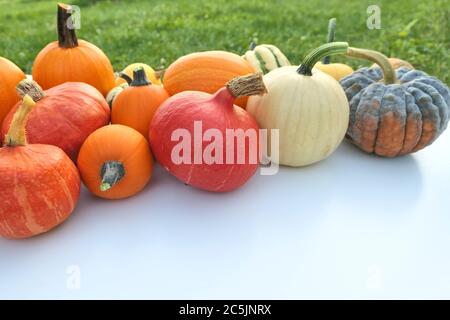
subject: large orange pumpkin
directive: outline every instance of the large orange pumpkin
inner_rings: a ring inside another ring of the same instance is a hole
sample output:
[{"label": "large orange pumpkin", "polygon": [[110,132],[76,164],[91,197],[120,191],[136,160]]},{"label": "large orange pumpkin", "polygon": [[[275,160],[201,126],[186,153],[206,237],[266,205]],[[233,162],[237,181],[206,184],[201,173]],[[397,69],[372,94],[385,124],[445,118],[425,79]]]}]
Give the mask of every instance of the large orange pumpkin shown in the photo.
[{"label": "large orange pumpkin", "polygon": [[84,183],[89,190],[91,192],[99,197],[107,199],[120,199],[129,197],[137,193],[142,190],[151,178],[153,167],[153,158],[147,140],[137,131],[124,125],[109,125],[97,130],[88,137],[82,147],[78,159],[78,166]]},{"label": "large orange pumpkin", "polygon": [[138,131],[147,138],[148,134],[149,126],[154,114],[158,108],[169,96],[165,89],[158,85],[152,85],[147,79],[146,74],[143,68],[139,67],[134,71],[133,80],[130,85],[130,86],[124,89],[114,98],[112,105],[111,123],[116,124],[120,124],[128,126]]},{"label": "large orange pumpkin", "polygon": [[15,89],[17,84],[26,77],[20,68],[10,61],[0,56],[0,126],[3,121],[5,117],[14,105],[20,100],[20,96],[17,94]]},{"label": "large orange pumpkin", "polygon": [[25,126],[28,116],[35,104],[29,96],[25,96],[22,105],[14,116],[12,125],[5,139],[5,146],[0,149],[0,236],[8,238],[27,238],[48,231],[66,220],[76,206],[80,191],[80,178],[77,168],[65,153],[59,148],[51,145],[27,144]]},{"label": "large orange pumpkin", "polygon": [[[110,120],[110,110],[105,99],[98,90],[88,84],[79,82],[68,82],[49,89],[44,92],[35,81],[26,79],[20,82],[18,86],[18,90],[22,95],[29,94],[37,103],[37,107],[31,112],[27,126],[27,133],[30,143],[50,144],[60,147],[64,151],[75,161],[81,146],[85,139],[94,131],[98,128],[108,124]],[[4,120],[1,132],[3,137],[8,131],[14,114],[21,104],[15,106]]]},{"label": "large orange pumpkin", "polygon": [[115,79],[113,69],[109,60],[105,54],[97,47],[89,42],[77,39],[74,29],[68,27],[71,16],[72,7],[64,4],[58,4],[58,14],[57,18],[58,34],[58,40],[49,44],[39,53],[34,62],[32,70],[33,79],[39,83],[45,90],[65,82],[85,82],[95,87],[105,96],[115,85]]},{"label": "large orange pumpkin", "polygon": [[[238,55],[224,51],[207,51],[189,54],[180,58],[170,65],[164,74],[163,83],[170,96],[183,91],[201,91],[213,94],[225,86],[227,82],[236,77],[256,72],[249,62],[248,62]],[[241,97],[235,101],[235,104],[245,108],[248,97]]]}]

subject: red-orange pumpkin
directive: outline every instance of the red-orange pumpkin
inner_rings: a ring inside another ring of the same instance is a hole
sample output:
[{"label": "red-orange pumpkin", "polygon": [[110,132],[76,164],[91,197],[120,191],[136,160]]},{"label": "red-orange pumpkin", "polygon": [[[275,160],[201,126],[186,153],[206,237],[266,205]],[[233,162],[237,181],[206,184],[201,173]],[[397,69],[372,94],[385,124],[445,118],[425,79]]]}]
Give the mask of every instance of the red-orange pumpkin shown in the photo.
[{"label": "red-orange pumpkin", "polygon": [[60,148],[51,145],[27,144],[25,129],[27,118],[35,104],[29,96],[25,96],[23,103],[14,116],[13,123],[5,139],[5,146],[0,149],[0,236],[8,238],[27,238],[48,231],[66,220],[76,206],[80,191],[80,179],[78,171],[74,164]]},{"label": "red-orange pumpkin", "polygon": [[[31,80],[22,80],[18,86],[18,90],[23,97],[26,94],[30,95],[37,103],[37,107],[31,112],[27,125],[27,134],[30,143],[34,143],[49,144],[57,146],[64,150],[72,160],[76,161],[79,150],[85,139],[94,131],[98,128],[108,124],[110,120],[110,110],[105,99],[98,90],[87,84],[79,82],[69,82],[59,85],[44,92],[37,83]],[[2,136],[8,132],[13,116],[20,104],[18,104],[11,111],[5,119],[2,128]]]},{"label": "red-orange pumpkin", "polygon": [[[236,77],[253,73],[255,72],[254,68],[245,60],[236,54],[224,51],[208,51],[189,54],[180,58],[170,65],[164,74],[163,83],[165,88],[171,96],[183,91],[201,91],[213,94],[225,86],[227,82]],[[248,97],[241,97],[234,102],[240,106],[245,108]]]},{"label": "red-orange pumpkin", "polygon": [[0,126],[3,121],[5,117],[11,109],[20,99],[19,95],[16,92],[15,88],[18,83],[25,78],[25,75],[20,68],[10,61],[0,56]]},{"label": "red-orange pumpkin", "polygon": [[34,62],[32,70],[33,79],[39,83],[45,90],[65,82],[85,82],[95,87],[105,96],[115,85],[115,79],[113,69],[109,60],[105,54],[97,47],[89,42],[77,39],[74,28],[68,28],[68,23],[71,16],[72,7],[64,4],[58,4],[58,14],[57,18],[58,34],[58,40],[49,44],[39,53]]}]

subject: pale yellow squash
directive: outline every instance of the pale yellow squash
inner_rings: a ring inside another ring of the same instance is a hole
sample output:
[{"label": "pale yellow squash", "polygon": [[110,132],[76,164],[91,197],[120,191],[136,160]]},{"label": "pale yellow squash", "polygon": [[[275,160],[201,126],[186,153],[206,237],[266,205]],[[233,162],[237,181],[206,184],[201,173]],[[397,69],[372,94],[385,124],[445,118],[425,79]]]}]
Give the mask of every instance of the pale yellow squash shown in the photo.
[{"label": "pale yellow squash", "polygon": [[[288,66],[273,70],[264,76],[264,80],[268,93],[263,96],[253,96],[248,100],[247,111],[251,113],[262,128],[271,129],[279,129],[279,164],[297,167],[309,165],[324,159],[334,152],[344,138],[349,123],[349,104],[342,88],[336,80],[322,71],[312,67],[325,54],[332,54],[345,53],[348,47],[347,43],[340,42],[323,45],[309,54],[300,67]],[[270,130],[268,130],[268,137],[270,142]]]}]

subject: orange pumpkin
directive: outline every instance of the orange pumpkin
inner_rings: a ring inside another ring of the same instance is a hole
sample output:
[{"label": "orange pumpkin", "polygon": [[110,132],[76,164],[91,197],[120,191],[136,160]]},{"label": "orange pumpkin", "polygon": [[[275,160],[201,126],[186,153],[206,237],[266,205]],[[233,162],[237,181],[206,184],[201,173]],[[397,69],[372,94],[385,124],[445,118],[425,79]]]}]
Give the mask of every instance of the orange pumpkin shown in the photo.
[{"label": "orange pumpkin", "polygon": [[26,77],[20,68],[10,61],[0,56],[0,127],[3,121],[3,120],[8,113],[15,104],[20,100],[20,96],[16,92],[16,84]]},{"label": "orange pumpkin", "polygon": [[120,199],[129,197],[141,191],[149,181],[151,177],[153,168],[153,158],[147,140],[137,131],[124,125],[109,125],[97,130],[89,136],[81,148],[78,159],[78,167],[80,171],[83,182],[90,192],[102,198],[109,199]]},{"label": "orange pumpkin", "polygon": [[[184,91],[201,91],[213,94],[225,86],[227,82],[236,77],[256,72],[249,62],[237,55],[229,52],[221,51],[207,51],[189,54],[180,58],[170,65],[164,74],[163,83],[166,90],[171,95]],[[241,97],[234,102],[245,109],[248,97]]]},{"label": "orange pumpkin", "polygon": [[5,146],[0,149],[0,235],[7,238],[27,238],[48,231],[66,220],[76,206],[80,191],[80,178],[77,168],[65,153],[59,148],[51,145],[27,144],[25,129],[26,122],[29,114],[36,104],[28,95],[23,98],[23,103],[14,116],[12,125],[5,139]]},{"label": "orange pumpkin", "polygon": [[138,131],[147,138],[148,134],[149,126],[154,114],[158,108],[169,96],[165,89],[160,86],[151,84],[148,80],[145,72],[143,68],[139,67],[134,72],[133,80],[128,88],[126,88],[117,95],[115,97],[112,104],[111,122],[114,124],[122,124],[131,127]]},{"label": "orange pumpkin", "polygon": [[109,60],[105,54],[96,46],[86,41],[77,39],[74,28],[68,28],[68,23],[71,16],[72,7],[64,4],[58,4],[58,14],[57,18],[58,34],[58,40],[49,44],[39,53],[34,62],[32,70],[33,79],[39,83],[43,89],[48,89],[64,82],[85,82],[95,87],[105,96],[115,85],[115,79],[113,69]]}]

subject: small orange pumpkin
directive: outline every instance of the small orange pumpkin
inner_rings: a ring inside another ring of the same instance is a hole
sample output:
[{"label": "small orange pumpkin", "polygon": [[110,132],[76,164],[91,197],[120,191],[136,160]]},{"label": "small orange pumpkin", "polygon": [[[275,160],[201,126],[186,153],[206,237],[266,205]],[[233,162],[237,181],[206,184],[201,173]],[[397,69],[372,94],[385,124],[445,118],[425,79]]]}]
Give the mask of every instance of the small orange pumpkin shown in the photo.
[{"label": "small orange pumpkin", "polygon": [[26,77],[22,70],[10,61],[0,56],[0,127],[5,117],[15,104],[20,100],[20,96],[16,93],[16,85],[22,80]]},{"label": "small orange pumpkin", "polygon": [[138,131],[147,138],[148,134],[149,126],[154,114],[158,108],[169,96],[165,89],[148,81],[146,74],[143,68],[139,67],[134,72],[133,80],[128,88],[126,88],[117,95],[115,97],[112,104],[111,122],[114,124],[122,124],[131,127]]},{"label": "small orange pumpkin", "polygon": [[151,177],[153,168],[153,158],[147,140],[137,131],[124,125],[109,125],[97,130],[88,137],[84,143],[80,151],[77,164],[80,171],[83,182],[91,193],[99,197],[107,199],[120,199],[129,197],[141,191],[149,181]]},{"label": "small orange pumpkin", "polygon": [[[207,51],[205,52],[199,52],[186,55],[173,62],[164,73],[163,83],[166,90],[171,96],[183,91],[201,91],[213,94],[225,86],[227,82],[236,77],[256,72],[249,62],[236,54],[224,51]],[[241,107],[245,108],[248,97],[241,97],[234,102]]]},{"label": "small orange pumpkin", "polygon": [[33,79],[39,83],[41,87],[45,90],[65,82],[85,82],[95,87],[105,96],[115,85],[115,79],[113,69],[109,60],[105,54],[96,46],[84,40],[78,40],[74,29],[67,26],[71,18],[72,7],[65,4],[58,4],[57,26],[58,28],[58,40],[49,44],[39,53],[34,62],[32,70]]},{"label": "small orange pumpkin", "polygon": [[27,238],[50,230],[66,220],[75,208],[80,192],[80,178],[77,168],[63,150],[55,146],[38,144],[28,144],[25,132],[25,127],[28,116],[36,104],[30,96],[26,95],[21,106],[15,114],[11,127],[5,139],[5,146],[0,149],[0,236],[8,238]]}]

